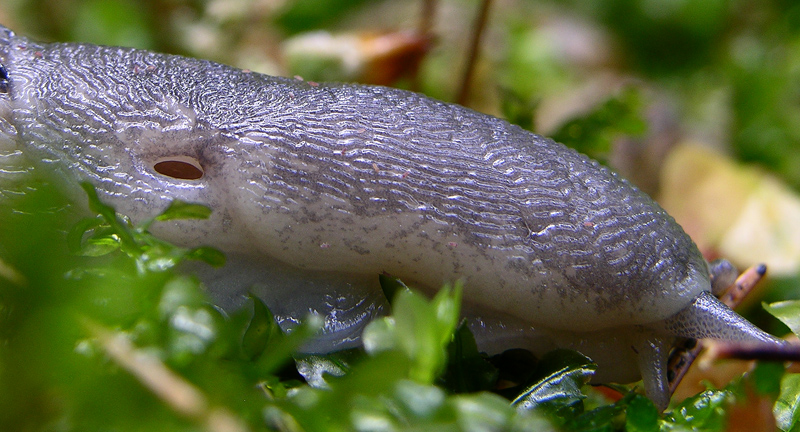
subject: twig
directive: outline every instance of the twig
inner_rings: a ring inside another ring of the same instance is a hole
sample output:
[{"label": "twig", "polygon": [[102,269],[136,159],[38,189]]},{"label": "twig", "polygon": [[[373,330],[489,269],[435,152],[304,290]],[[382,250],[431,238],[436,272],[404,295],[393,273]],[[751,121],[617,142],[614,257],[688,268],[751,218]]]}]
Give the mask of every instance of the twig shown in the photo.
[{"label": "twig", "polygon": [[422,12],[420,16],[419,26],[417,30],[420,35],[426,36],[432,33],[433,22],[435,14],[436,8],[436,0],[422,0]]},{"label": "twig", "polygon": [[[433,41],[433,23],[436,11],[436,0],[422,0],[422,9],[417,30],[417,34],[429,41]],[[415,91],[419,91],[421,87],[420,78],[420,68],[417,66],[412,69],[410,79],[411,90]],[[428,50],[426,48],[426,55]]]},{"label": "twig", "polygon": [[466,63],[460,89],[456,100],[459,104],[464,105],[468,99],[469,91],[474,70],[477,61],[480,43],[488,16],[492,0],[482,0],[482,4],[473,26],[473,31],[471,43],[469,50],[467,63]]},{"label": "twig", "polygon": [[782,345],[778,346],[761,343],[745,342],[721,342],[715,341],[708,344],[708,352],[711,358],[731,359],[754,360],[779,361],[800,361],[800,345],[793,344]]},{"label": "twig", "polygon": [[765,264],[759,264],[748,269],[739,276],[734,283],[720,299],[721,301],[732,309],[738,306],[743,300],[752,290],[759,281],[763,278],[766,273],[767,269]]},{"label": "twig", "polygon": [[209,402],[201,391],[167,368],[156,356],[136,349],[122,333],[115,333],[97,324],[87,320],[84,324],[97,339],[110,357],[118,364],[134,376],[146,387],[175,411],[181,415],[199,422],[208,432],[244,432],[248,430],[241,420],[223,408],[209,406]]}]

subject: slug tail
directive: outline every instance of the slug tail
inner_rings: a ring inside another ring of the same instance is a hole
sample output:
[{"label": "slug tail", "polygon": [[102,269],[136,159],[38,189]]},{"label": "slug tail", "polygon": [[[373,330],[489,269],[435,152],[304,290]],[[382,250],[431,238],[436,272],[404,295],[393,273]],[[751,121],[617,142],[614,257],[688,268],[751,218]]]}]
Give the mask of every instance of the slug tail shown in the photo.
[{"label": "slug tail", "polygon": [[785,345],[787,342],[766,333],[736,313],[708,292],[704,292],[693,301],[689,306],[678,313],[662,322],[662,329],[674,336],[699,339],[706,338],[729,341],[754,342],[760,342],[770,344]]}]

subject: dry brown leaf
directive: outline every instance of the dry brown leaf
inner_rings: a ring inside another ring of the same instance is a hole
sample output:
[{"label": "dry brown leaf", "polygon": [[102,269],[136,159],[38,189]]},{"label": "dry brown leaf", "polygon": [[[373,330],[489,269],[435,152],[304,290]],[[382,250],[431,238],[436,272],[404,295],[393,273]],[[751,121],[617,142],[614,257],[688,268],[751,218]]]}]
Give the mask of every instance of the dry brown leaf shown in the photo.
[{"label": "dry brown leaf", "polygon": [[742,268],[761,262],[766,263],[772,275],[794,275],[800,268],[800,197],[774,177],[755,167],[742,165],[725,156],[705,148],[697,144],[685,143],[676,147],[668,156],[662,171],[662,191],[659,201],[695,241],[707,258],[726,257]]}]

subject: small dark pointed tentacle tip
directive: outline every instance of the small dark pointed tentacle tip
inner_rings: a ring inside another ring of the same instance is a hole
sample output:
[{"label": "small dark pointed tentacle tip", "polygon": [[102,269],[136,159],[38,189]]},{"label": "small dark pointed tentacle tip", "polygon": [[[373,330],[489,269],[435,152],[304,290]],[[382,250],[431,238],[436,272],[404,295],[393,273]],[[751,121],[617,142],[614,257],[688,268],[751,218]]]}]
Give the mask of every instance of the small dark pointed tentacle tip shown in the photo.
[{"label": "small dark pointed tentacle tip", "polygon": [[758,275],[763,277],[767,272],[767,265],[763,263],[761,263],[757,265],[755,269],[758,274]]},{"label": "small dark pointed tentacle tip", "polygon": [[8,93],[9,87],[9,79],[7,71],[5,67],[1,62],[0,64],[0,93]]}]

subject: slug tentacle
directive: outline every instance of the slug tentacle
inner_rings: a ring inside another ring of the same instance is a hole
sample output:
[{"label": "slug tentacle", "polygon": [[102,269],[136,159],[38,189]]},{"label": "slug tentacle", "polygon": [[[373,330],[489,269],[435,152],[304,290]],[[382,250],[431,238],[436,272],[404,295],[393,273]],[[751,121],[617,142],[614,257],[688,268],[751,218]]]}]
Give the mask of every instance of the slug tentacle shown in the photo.
[{"label": "slug tentacle", "polygon": [[679,337],[699,339],[704,338],[711,338],[720,340],[769,343],[770,344],[786,344],[787,342],[770,335],[758,328],[725,305],[709,292],[704,292],[683,310],[662,322],[663,329],[670,334]]},{"label": "slug tentacle", "polygon": [[638,352],[637,361],[642,377],[645,393],[654,403],[658,409],[662,411],[667,408],[671,396],[667,376],[667,362],[672,343],[672,340],[663,338],[651,333],[634,344],[634,349]]},{"label": "slug tentacle", "polygon": [[718,259],[708,263],[711,283],[711,292],[716,296],[720,296],[732,285],[733,285],[739,275],[737,268],[729,261],[724,259]]}]

